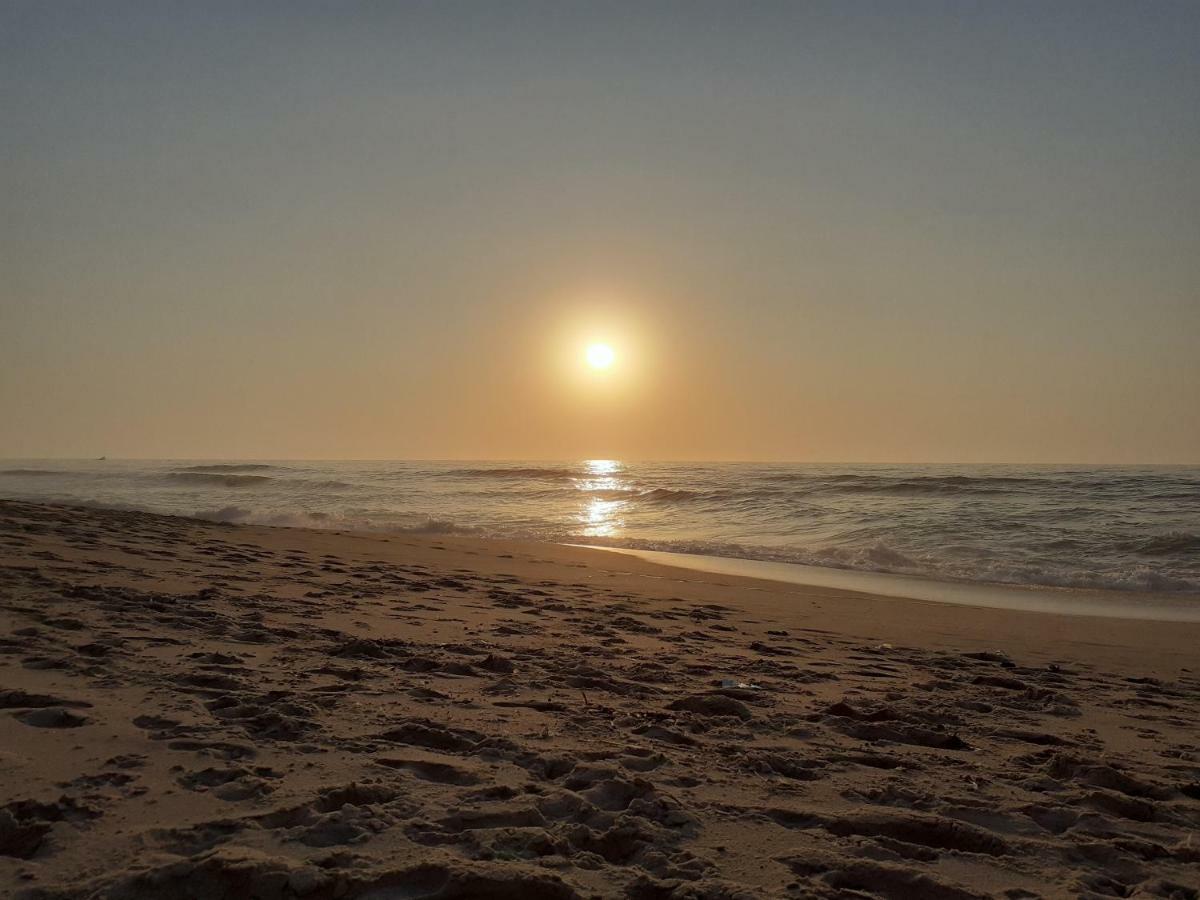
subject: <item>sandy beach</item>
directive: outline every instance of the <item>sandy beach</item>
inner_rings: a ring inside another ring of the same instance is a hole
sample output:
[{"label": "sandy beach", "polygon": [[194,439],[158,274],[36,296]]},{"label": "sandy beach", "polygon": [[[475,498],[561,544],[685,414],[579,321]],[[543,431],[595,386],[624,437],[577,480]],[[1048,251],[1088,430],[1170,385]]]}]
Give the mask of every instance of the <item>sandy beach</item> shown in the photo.
[{"label": "sandy beach", "polygon": [[0,501],[0,894],[31,898],[592,898],[877,897],[883,898],[1196,897],[1200,884],[1200,625],[1010,611],[887,598],[671,568],[602,550],[452,537],[358,534],[230,525],[146,514]]}]

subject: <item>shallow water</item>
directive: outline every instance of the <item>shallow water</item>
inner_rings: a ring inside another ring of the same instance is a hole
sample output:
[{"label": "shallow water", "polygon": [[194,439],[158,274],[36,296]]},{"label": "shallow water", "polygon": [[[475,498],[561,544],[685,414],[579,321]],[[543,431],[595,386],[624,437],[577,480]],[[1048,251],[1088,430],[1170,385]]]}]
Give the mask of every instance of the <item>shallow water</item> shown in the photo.
[{"label": "shallow water", "polygon": [[461,533],[693,553],[951,580],[1200,595],[1200,467],[971,466],[820,465],[582,462],[104,461],[27,460],[0,462],[0,497],[85,503],[238,522],[347,529]]}]

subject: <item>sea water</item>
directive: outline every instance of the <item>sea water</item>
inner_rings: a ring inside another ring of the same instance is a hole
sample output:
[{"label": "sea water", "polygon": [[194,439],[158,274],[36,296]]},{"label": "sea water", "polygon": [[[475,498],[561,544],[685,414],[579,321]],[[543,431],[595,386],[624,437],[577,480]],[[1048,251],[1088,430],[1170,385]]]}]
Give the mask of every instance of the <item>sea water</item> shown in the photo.
[{"label": "sea water", "polygon": [[227,522],[416,533],[454,533],[666,551],[923,577],[943,581],[1084,588],[1176,595],[1200,594],[1200,467],[1116,467],[999,465],[860,465],[626,462],[613,460],[546,462],[20,460],[0,462],[0,497],[128,508]]}]

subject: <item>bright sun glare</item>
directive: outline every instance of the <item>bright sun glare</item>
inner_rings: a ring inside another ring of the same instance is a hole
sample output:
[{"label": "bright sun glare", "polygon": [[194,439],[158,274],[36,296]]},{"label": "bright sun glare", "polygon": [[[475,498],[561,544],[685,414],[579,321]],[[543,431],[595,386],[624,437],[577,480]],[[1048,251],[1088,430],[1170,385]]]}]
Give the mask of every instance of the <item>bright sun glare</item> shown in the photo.
[{"label": "bright sun glare", "polygon": [[602,343],[595,343],[588,346],[586,353],[586,358],[588,363],[592,368],[599,369],[605,369],[611,366],[615,359],[615,354],[613,350],[609,345]]}]

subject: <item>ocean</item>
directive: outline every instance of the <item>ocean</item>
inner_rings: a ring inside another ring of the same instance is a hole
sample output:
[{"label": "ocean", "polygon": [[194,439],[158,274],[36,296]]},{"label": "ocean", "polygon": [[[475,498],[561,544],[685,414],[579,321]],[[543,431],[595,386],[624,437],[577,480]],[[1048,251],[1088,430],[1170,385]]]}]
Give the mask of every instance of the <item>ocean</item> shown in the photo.
[{"label": "ocean", "polygon": [[924,577],[944,581],[1067,587],[1200,596],[1200,467],[1093,467],[1089,466],[644,463],[605,460],[549,462],[19,460],[0,462],[0,497],[136,509],[227,522],[412,533],[452,533],[667,551]]}]

